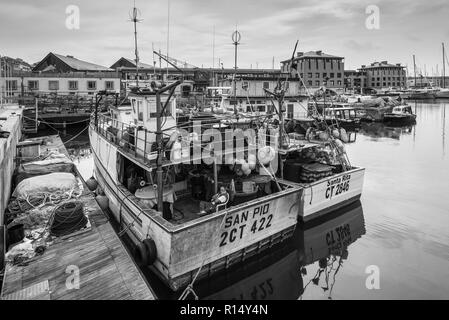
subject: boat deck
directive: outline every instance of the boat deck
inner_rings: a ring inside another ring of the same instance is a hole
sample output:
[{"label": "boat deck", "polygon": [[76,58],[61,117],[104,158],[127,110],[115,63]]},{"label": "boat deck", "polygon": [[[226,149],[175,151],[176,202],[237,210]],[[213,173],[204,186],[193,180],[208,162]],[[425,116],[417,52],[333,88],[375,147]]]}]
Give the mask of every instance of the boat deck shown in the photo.
[{"label": "boat deck", "polygon": [[[100,300],[119,299],[154,300],[155,296],[133,261],[130,255],[112,227],[107,217],[100,208],[92,194],[84,184],[84,190],[79,200],[83,202],[91,226],[67,236],[59,238],[47,248],[43,254],[35,257],[19,265],[8,263],[6,267],[1,298],[5,300],[37,299],[44,300]],[[62,153],[68,154],[58,136],[45,137],[45,142],[41,149],[41,153],[56,148]],[[74,288],[70,285],[75,274],[72,270],[79,269],[79,288]]]}]

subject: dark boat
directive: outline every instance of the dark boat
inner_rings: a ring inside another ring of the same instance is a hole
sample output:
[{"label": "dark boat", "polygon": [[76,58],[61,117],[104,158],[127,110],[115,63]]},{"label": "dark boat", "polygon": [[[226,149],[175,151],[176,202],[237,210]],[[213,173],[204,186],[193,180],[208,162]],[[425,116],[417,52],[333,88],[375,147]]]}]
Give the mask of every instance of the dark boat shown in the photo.
[{"label": "dark boat", "polygon": [[416,116],[413,112],[411,107],[407,105],[399,105],[401,106],[394,107],[391,113],[385,113],[384,116],[384,122],[393,123],[415,123],[416,121]]}]

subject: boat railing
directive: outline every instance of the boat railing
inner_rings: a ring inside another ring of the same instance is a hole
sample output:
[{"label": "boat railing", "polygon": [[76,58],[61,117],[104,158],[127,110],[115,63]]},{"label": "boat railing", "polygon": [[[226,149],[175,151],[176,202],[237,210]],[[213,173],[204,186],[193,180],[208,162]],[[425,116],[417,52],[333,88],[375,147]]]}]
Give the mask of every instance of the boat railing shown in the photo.
[{"label": "boat railing", "polygon": [[[279,139],[279,135],[278,130],[259,131],[253,136],[245,134],[244,129],[240,134],[233,131],[233,135],[226,135],[221,134],[220,141],[221,149],[215,151],[216,144],[214,135],[203,133],[204,128],[198,123],[199,128],[195,128],[195,125],[191,126],[189,135],[180,135],[177,141],[181,143],[183,149],[188,148],[188,154],[183,156],[184,158],[171,161],[167,153],[172,152],[169,150],[164,150],[164,166],[181,162],[187,160],[192,161],[201,160],[210,152],[210,157],[234,155],[243,157],[244,152],[257,152],[261,147],[270,146],[277,150]],[[147,129],[143,126],[132,123],[125,123],[113,118],[109,115],[105,114],[99,114],[95,117],[93,113],[91,121],[95,130],[107,140],[124,152],[146,165],[150,165],[151,161],[156,160],[158,153],[155,138],[156,133]],[[196,142],[201,151],[196,155],[190,153],[191,142]],[[163,132],[165,143],[169,140],[172,133],[178,128],[167,128],[173,130],[167,130]],[[201,134],[195,136],[195,132]],[[223,126],[224,131],[227,126]],[[215,152],[219,150],[219,155]]]}]

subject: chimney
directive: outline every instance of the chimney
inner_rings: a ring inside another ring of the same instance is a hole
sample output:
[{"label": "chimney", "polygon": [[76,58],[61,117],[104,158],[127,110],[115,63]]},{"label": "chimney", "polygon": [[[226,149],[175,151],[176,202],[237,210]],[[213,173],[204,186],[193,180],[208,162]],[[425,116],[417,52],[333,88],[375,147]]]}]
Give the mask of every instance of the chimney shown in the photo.
[{"label": "chimney", "polygon": [[388,62],[386,61],[382,61],[381,64],[388,64]]},{"label": "chimney", "polygon": [[304,52],[297,52],[297,57],[300,57],[304,55]]},{"label": "chimney", "polygon": [[317,56],[318,55],[321,55],[322,53],[322,51],[320,50],[318,51],[316,51]]},{"label": "chimney", "polygon": [[67,55],[68,58],[73,58],[75,57],[71,55]]}]

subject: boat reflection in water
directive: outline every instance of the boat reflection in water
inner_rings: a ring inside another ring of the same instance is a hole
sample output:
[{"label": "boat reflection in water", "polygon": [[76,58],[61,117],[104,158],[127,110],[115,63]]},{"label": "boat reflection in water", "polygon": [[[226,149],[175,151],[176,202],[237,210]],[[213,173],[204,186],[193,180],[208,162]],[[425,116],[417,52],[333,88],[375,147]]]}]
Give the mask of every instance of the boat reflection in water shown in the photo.
[{"label": "boat reflection in water", "polygon": [[372,138],[389,138],[399,140],[401,135],[407,135],[413,132],[414,125],[395,125],[387,124],[376,122],[370,123],[362,123],[359,133],[368,136]]},{"label": "boat reflection in water", "polygon": [[[322,219],[309,221],[306,225],[298,226],[291,241],[271,250],[265,254],[251,258],[244,262],[206,281],[198,282],[195,286],[195,291],[200,299],[223,300],[285,300],[300,299],[308,286],[318,285],[322,287],[325,294],[330,297],[338,274],[342,270],[344,260],[348,259],[348,247],[365,233],[365,223],[361,204],[359,201],[351,205],[336,211]],[[308,279],[306,284],[303,277]]]}]

